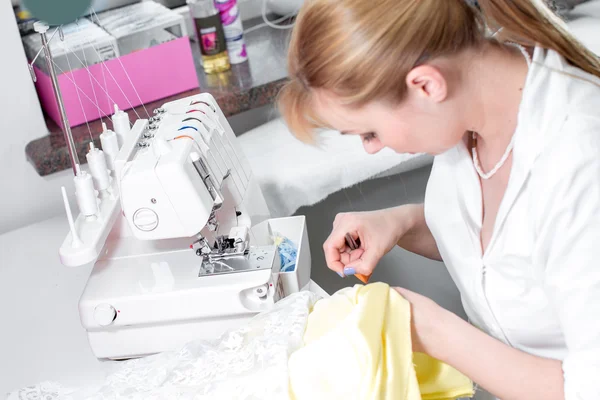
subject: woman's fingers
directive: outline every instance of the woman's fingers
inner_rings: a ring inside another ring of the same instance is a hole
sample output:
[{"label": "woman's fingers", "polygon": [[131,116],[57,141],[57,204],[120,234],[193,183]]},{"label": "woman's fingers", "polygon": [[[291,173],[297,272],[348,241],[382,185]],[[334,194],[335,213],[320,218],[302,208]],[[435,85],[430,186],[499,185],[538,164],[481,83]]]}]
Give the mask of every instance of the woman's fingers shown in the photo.
[{"label": "woman's fingers", "polygon": [[356,257],[350,257],[349,263],[346,263],[343,271],[345,275],[353,275],[357,274],[366,275],[366,276],[371,275],[376,265],[380,258],[374,251],[366,251],[359,249],[363,251]]},{"label": "woman's fingers", "polygon": [[345,254],[346,247],[345,238],[343,234],[338,234],[337,230],[334,230],[324,244],[323,247],[324,252],[327,266],[334,271],[341,275],[343,271],[344,265],[342,261],[342,254]]},{"label": "woman's fingers", "polygon": [[[378,262],[380,257],[372,247],[369,252],[364,250],[368,244],[364,240],[360,240],[362,235],[360,233],[365,227],[360,219],[355,218],[353,214],[338,214],[334,222],[332,232],[323,246],[326,262],[328,267],[336,272],[341,276],[359,274],[370,275]],[[350,234],[355,243],[360,245],[359,249],[350,250],[347,245],[346,240],[347,234]]]},{"label": "woman's fingers", "polygon": [[341,263],[345,266],[348,265],[357,260],[359,260],[362,255],[363,255],[364,251],[363,249],[358,249],[350,251],[348,248],[346,251],[340,253],[340,259]]}]

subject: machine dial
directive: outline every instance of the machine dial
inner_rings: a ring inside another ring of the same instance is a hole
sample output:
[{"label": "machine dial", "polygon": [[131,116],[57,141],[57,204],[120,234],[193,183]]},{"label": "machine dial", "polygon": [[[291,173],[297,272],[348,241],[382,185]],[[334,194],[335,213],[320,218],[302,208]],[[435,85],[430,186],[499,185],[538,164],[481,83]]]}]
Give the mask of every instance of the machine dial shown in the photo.
[{"label": "machine dial", "polygon": [[141,230],[146,232],[154,230],[158,225],[158,215],[152,210],[148,208],[143,208],[138,210],[134,213],[133,220],[136,227]]},{"label": "machine dial", "polygon": [[256,296],[262,299],[266,299],[268,295],[268,284],[265,284],[254,289],[254,292]]},{"label": "machine dial", "polygon": [[102,326],[107,326],[113,323],[114,320],[116,319],[117,313],[114,307],[108,304],[101,304],[95,307],[94,314],[94,318],[97,323]]}]

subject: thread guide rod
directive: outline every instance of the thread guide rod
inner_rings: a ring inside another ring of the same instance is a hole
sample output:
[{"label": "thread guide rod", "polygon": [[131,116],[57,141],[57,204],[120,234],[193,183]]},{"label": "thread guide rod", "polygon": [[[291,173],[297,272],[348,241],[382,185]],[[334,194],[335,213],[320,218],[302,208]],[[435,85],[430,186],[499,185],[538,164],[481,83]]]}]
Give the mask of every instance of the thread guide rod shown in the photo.
[{"label": "thread guide rod", "polygon": [[75,147],[69,122],[68,121],[60,89],[58,82],[50,48],[46,33],[49,29],[48,25],[40,21],[34,22],[34,30],[41,34],[42,45],[45,55],[46,61],[50,75],[54,93],[58,106],[60,112],[63,125],[63,131],[68,150],[74,175],[77,176],[77,167],[79,164],[79,159]]}]

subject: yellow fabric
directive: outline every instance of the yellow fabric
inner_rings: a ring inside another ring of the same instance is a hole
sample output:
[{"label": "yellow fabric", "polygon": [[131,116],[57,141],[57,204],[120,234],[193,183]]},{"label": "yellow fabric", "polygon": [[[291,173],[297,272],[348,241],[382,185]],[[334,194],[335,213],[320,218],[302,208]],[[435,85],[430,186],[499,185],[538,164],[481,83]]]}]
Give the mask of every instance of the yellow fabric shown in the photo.
[{"label": "yellow fabric", "polygon": [[310,314],[304,337],[305,345],[291,355],[288,365],[290,374],[290,397],[295,400],[344,399],[444,400],[473,396],[473,384],[468,378],[446,364],[421,353],[412,354],[410,319],[410,304],[398,293],[386,284],[377,282],[367,285],[358,285],[338,291],[330,298],[319,300]]}]

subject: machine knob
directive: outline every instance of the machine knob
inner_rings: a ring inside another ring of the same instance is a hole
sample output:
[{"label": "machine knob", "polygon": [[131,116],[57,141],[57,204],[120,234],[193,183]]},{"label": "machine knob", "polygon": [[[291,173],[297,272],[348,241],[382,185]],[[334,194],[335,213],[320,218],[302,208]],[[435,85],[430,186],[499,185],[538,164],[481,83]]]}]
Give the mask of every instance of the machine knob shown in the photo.
[{"label": "machine knob", "polygon": [[143,231],[151,231],[155,229],[158,225],[158,215],[152,210],[147,208],[138,209],[134,214],[133,219],[134,225],[139,229]]},{"label": "machine knob", "polygon": [[254,292],[256,296],[262,299],[264,299],[267,297],[268,293],[268,285],[262,285],[264,286],[260,286],[254,289]]},{"label": "machine knob", "polygon": [[108,304],[101,304],[95,307],[94,314],[94,318],[97,323],[102,326],[107,326],[111,324],[116,319],[117,313],[114,307]]}]

